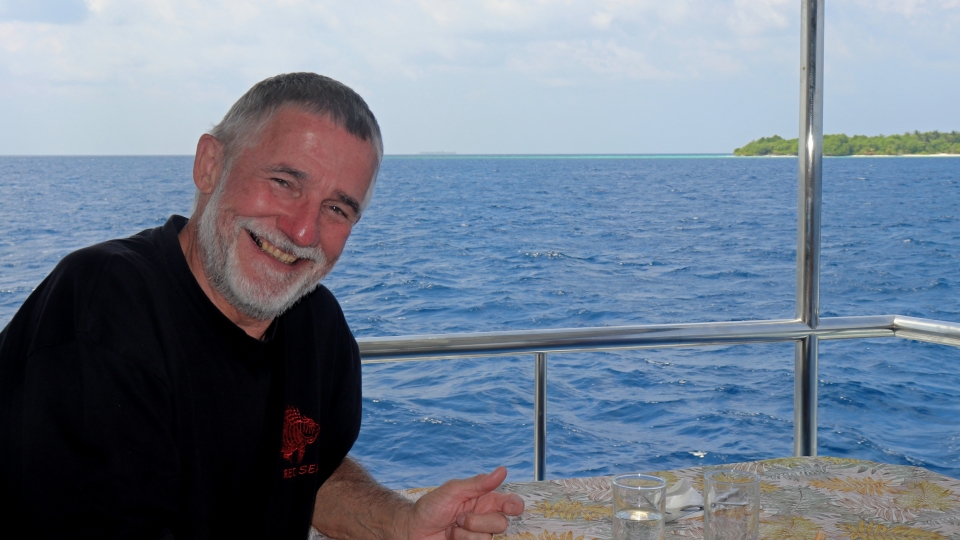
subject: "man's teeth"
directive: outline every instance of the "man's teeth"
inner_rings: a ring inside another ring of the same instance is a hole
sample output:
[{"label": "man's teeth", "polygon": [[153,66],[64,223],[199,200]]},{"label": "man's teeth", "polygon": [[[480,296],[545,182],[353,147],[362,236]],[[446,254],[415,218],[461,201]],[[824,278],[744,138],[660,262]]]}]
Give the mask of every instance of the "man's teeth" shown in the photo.
[{"label": "man's teeth", "polygon": [[286,264],[292,264],[298,260],[298,258],[281,250],[264,239],[252,233],[250,234],[261,250],[271,255],[278,260]]}]

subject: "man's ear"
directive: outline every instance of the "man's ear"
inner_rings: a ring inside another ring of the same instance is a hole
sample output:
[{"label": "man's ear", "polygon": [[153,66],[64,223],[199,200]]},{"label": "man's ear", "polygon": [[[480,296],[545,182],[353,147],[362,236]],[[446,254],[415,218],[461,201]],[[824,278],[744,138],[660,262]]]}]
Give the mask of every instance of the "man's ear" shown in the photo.
[{"label": "man's ear", "polygon": [[223,170],[223,146],[221,142],[210,134],[204,134],[198,140],[193,170],[193,176],[195,184],[199,191],[207,195],[211,194],[214,190]]}]

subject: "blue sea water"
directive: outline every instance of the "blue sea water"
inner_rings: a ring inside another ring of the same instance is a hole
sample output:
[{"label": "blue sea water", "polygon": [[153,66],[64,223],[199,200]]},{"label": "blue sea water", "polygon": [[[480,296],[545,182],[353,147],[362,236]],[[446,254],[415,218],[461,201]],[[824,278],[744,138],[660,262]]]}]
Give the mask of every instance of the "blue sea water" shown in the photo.
[{"label": "blue sea water", "polygon": [[[335,271],[324,281],[340,301],[357,337],[656,323],[791,318],[794,312],[797,161],[703,156],[390,156],[384,161],[374,201],[355,230]],[[793,349],[792,343],[549,355],[547,477],[567,477],[723,463],[792,455]],[[821,316],[900,314],[960,322],[960,158],[830,158],[824,159]],[[370,365],[364,367],[364,424],[353,454],[382,481],[395,488],[428,485],[506,464],[514,481],[532,478],[533,357],[520,356]],[[87,245],[162,224],[170,213],[188,214],[192,200],[191,157],[0,157],[0,325],[5,325],[31,291],[66,253]],[[923,466],[960,479],[960,349],[895,339],[820,342],[819,454]]]}]

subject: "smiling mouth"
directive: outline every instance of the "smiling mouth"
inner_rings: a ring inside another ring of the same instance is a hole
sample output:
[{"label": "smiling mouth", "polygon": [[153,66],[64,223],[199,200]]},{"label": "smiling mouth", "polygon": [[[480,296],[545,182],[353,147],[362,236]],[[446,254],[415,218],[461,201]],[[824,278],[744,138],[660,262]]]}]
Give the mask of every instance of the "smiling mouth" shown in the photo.
[{"label": "smiling mouth", "polygon": [[281,250],[266,240],[256,235],[252,231],[247,231],[252,239],[262,251],[272,256],[279,261],[285,264],[289,265],[293,264],[300,259]]}]

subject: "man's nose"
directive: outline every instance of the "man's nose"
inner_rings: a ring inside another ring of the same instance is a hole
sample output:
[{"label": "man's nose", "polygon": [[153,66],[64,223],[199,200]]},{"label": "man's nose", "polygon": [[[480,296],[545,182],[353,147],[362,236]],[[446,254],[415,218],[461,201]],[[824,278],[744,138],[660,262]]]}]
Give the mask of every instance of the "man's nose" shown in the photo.
[{"label": "man's nose", "polygon": [[277,223],[280,230],[299,246],[304,247],[314,247],[318,245],[320,238],[320,204],[310,204],[305,202],[293,206],[280,216]]}]

